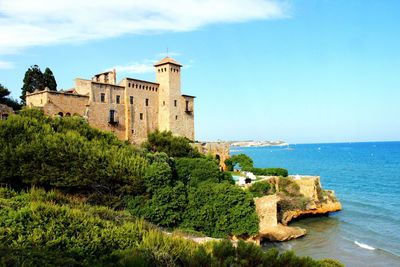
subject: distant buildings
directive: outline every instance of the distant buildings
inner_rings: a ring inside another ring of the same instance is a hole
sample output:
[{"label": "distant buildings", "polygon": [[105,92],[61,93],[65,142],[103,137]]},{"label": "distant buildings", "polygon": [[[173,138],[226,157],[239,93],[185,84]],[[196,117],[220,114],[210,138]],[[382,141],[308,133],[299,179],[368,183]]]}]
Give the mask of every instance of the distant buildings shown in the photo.
[{"label": "distant buildings", "polygon": [[129,78],[125,78],[116,85],[116,70],[97,74],[90,80],[75,78],[75,88],[65,91],[51,91],[47,89],[27,94],[26,99],[27,106],[42,108],[45,114],[52,116],[67,116],[78,115],[86,118],[90,125],[100,129],[114,132],[120,140],[129,140],[132,143],[140,143],[144,141],[149,133],[157,129],[170,131],[174,134],[194,140],[195,136],[194,127],[194,96],[181,94],[181,65],[172,58],[166,57],[154,65],[156,74],[156,82],[152,82]]}]

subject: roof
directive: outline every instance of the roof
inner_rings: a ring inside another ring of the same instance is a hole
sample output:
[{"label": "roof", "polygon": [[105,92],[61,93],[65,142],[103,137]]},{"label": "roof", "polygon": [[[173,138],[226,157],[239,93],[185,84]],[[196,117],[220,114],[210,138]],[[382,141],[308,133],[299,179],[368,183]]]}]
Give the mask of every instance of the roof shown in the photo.
[{"label": "roof", "polygon": [[167,57],[164,58],[158,62],[154,64],[154,68],[155,67],[166,64],[171,64],[181,67],[183,66],[175,60],[167,56]]},{"label": "roof", "polygon": [[188,95],[182,94],[183,97],[196,98],[195,96]]}]

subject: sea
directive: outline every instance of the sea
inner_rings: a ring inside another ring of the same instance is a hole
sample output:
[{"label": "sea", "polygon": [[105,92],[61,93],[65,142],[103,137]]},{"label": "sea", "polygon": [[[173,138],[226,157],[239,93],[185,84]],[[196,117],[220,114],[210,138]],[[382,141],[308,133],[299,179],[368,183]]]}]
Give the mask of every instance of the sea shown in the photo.
[{"label": "sea", "polygon": [[364,143],[291,144],[287,147],[251,147],[243,148],[231,147],[231,154],[245,153],[253,159],[255,167],[280,167],[287,168],[292,175],[316,175],[321,177],[321,182],[324,189],[332,189],[342,204],[344,210],[325,216],[305,218],[289,224],[293,226],[298,226],[306,229],[308,233],[305,237],[286,242],[275,243],[271,242],[262,243],[265,248],[276,247],[281,251],[292,250],[298,255],[309,256],[317,259],[328,258],[337,259],[347,266],[400,266],[400,142],[368,142]]}]

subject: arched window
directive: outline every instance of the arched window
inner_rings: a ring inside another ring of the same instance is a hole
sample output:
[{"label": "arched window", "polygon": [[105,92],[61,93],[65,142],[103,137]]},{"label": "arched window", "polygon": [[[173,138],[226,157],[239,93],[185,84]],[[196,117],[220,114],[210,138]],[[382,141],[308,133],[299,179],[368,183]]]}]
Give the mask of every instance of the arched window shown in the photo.
[{"label": "arched window", "polygon": [[65,115],[66,117],[70,117],[71,115],[68,111]]},{"label": "arched window", "polygon": [[63,117],[63,112],[59,112],[57,115],[61,117]]}]

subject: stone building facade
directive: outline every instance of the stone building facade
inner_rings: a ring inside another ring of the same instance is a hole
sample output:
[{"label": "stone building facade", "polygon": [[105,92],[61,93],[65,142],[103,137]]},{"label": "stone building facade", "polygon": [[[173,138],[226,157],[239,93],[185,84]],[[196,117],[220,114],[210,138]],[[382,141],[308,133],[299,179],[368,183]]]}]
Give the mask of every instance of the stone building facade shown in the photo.
[{"label": "stone building facade", "polygon": [[87,119],[91,126],[104,130],[114,132],[119,139],[129,141],[133,143],[140,143],[146,140],[148,134],[156,129],[170,131],[176,135],[187,137],[191,140],[195,140],[194,121],[194,96],[181,94],[181,65],[170,57],[166,57],[154,65],[156,74],[156,81],[152,82],[129,78],[125,78],[117,84],[115,70],[98,74],[90,80],[79,78],[75,79],[75,88],[67,91],[51,91],[47,89],[27,94],[26,99],[27,106],[42,108],[45,114],[52,116],[65,116],[78,115]]}]

